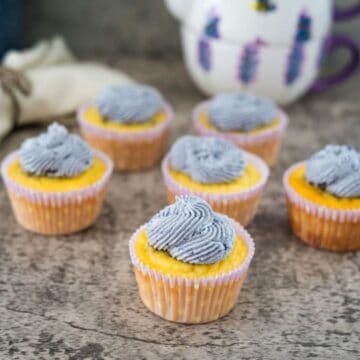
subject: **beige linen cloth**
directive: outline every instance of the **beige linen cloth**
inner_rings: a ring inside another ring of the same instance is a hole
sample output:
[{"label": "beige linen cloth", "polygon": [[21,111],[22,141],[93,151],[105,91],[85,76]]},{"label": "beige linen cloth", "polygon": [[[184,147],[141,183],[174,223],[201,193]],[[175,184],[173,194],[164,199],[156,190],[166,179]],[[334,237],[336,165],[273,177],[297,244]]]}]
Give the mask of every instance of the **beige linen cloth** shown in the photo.
[{"label": "beige linen cloth", "polygon": [[78,106],[94,98],[101,88],[107,85],[116,84],[120,85],[134,82],[131,78],[119,71],[98,63],[78,62],[74,57],[61,37],[55,37],[40,42],[33,47],[22,51],[9,51],[5,56],[0,71],[0,142],[15,126],[29,123],[33,121],[49,121],[59,116],[68,114],[76,110]]}]

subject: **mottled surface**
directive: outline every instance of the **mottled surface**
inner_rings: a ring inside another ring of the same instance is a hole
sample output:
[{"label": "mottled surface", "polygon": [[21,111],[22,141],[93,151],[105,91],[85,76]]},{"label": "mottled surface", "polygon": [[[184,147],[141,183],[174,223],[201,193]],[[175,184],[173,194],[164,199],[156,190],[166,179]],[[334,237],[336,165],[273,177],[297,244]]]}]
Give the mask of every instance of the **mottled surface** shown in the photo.
[{"label": "mottled surface", "polygon": [[179,54],[180,50],[177,23],[168,13],[162,0],[65,0],[61,1],[55,0],[33,0],[24,2],[24,43],[29,44],[41,38],[50,36],[54,34],[62,34],[78,56],[97,56],[101,54],[108,56],[117,57],[130,54],[153,56]]},{"label": "mottled surface", "polygon": [[[62,34],[76,54],[82,57],[105,55],[104,56],[120,57],[126,54],[156,56],[167,56],[180,55],[180,42],[177,23],[166,10],[163,0],[52,0],[33,0],[24,2],[24,43],[28,45],[41,38],[48,37],[54,34]],[[335,28],[336,32],[347,33],[360,41],[360,20],[354,20],[337,24]],[[337,5],[344,6],[353,4],[358,0],[336,0]]]},{"label": "mottled surface", "polygon": [[[70,360],[131,359],[277,359],[360,359],[360,253],[336,254],[312,249],[298,241],[289,230],[281,180],[281,176],[286,167],[297,160],[303,159],[315,150],[332,141],[359,144],[360,131],[359,126],[360,106],[358,99],[360,88],[359,79],[354,79],[349,84],[323,95],[309,96],[289,109],[291,122],[278,166],[274,169],[256,220],[248,227],[256,242],[257,249],[250,272],[236,307],[228,316],[214,323],[196,326],[178,325],[164,321],[147,311],[140,301],[130,264],[127,243],[132,232],[166,204],[159,168],[148,172],[128,175],[115,174],[101,216],[93,228],[79,234],[67,237],[43,237],[28,233],[17,225],[11,211],[4,189],[0,189],[0,359],[66,359]],[[159,87],[173,104],[177,114],[174,126],[173,138],[190,130],[189,116],[191,107],[202,98],[193,88],[180,63],[164,63],[125,59],[119,65],[137,78]],[[10,136],[1,147],[1,157],[19,145],[21,140],[40,131],[41,127],[27,127]]]}]

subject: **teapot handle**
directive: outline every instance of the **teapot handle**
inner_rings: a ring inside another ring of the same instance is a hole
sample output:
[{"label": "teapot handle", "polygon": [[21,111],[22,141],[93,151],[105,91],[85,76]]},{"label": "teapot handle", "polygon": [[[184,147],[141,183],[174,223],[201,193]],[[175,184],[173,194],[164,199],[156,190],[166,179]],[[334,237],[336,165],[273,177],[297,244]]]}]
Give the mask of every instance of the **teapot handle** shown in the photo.
[{"label": "teapot handle", "polygon": [[352,76],[358,69],[360,62],[360,48],[357,42],[346,36],[340,35],[331,35],[327,40],[326,48],[326,52],[325,56],[329,56],[333,52],[340,48],[347,49],[350,53],[350,57],[348,62],[343,69],[336,73],[327,77],[323,77],[315,81],[311,89],[313,91],[317,92],[322,91],[337,85],[343,82]]},{"label": "teapot handle", "polygon": [[360,15],[360,1],[358,1],[357,4],[347,7],[343,7],[335,6],[334,9],[334,20],[337,21],[341,21],[348,20],[358,15]]}]

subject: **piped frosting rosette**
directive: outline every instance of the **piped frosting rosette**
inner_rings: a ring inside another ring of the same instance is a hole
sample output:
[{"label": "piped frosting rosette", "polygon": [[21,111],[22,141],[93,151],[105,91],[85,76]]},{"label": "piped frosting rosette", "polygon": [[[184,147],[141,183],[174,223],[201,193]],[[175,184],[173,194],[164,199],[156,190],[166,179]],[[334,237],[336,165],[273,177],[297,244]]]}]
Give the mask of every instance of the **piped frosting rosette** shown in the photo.
[{"label": "piped frosting rosette", "polygon": [[[50,125],[47,132],[37,137],[26,140],[22,145],[20,150],[9,154],[3,161],[1,165],[1,174],[7,190],[16,218],[21,225],[31,231],[47,235],[57,235],[73,233],[91,225],[99,215],[107,188],[113,169],[113,163],[109,157],[97,150],[93,151],[85,142],[75,135],[69,134],[66,128],[57,124]],[[74,190],[63,191],[59,190],[53,191],[34,189],[16,181],[9,174],[9,168],[15,162],[19,161],[24,171],[34,178],[40,177],[59,178],[69,178],[79,175],[90,167],[94,158],[98,158],[105,166],[105,170],[99,180],[87,186]]]},{"label": "piped frosting rosette", "polygon": [[[95,148],[105,152],[114,161],[116,169],[127,171],[143,169],[151,167],[157,163],[163,154],[167,143],[171,123],[174,117],[172,107],[165,101],[157,90],[151,87],[143,85],[133,85],[124,87],[114,86],[103,89],[95,101],[86,103],[78,109],[77,118],[83,137]],[[105,123],[123,124],[122,130],[118,131],[115,127],[109,128],[99,123],[88,122],[88,112],[96,108]],[[130,127],[143,124],[159,111],[163,116],[163,121],[133,132]]]},{"label": "piped frosting rosette", "polygon": [[272,100],[263,97],[241,93],[227,93],[217,95],[209,102],[208,111],[208,117],[210,122],[217,128],[223,131],[239,131],[248,132],[263,126],[270,125],[277,115],[277,110]]},{"label": "piped frosting rosette", "polygon": [[146,122],[158,112],[164,108],[165,102],[162,96],[158,90],[148,85],[130,85],[126,86],[109,86],[103,89],[99,94],[96,100],[96,104],[99,111],[106,120],[119,123],[132,124],[140,124]]},{"label": "piped frosting rosette", "polygon": [[[360,249],[360,206],[347,206],[354,201],[360,202],[359,190],[360,186],[360,161],[359,152],[354,151],[352,147],[330,145],[313,155],[308,161],[296,163],[287,170],[282,178],[288,204],[290,223],[295,234],[302,240],[312,246],[335,251],[349,251]],[[304,180],[313,187],[315,191],[319,190],[326,197],[338,198],[338,201],[320,204],[316,199],[306,198],[291,184],[290,178],[294,172],[305,167]],[[347,199],[347,205],[341,205],[342,199]]]},{"label": "piped frosting rosette", "polygon": [[36,137],[25,140],[21,146],[20,151],[20,162],[23,169],[28,173],[34,176],[45,176],[53,178],[75,177],[85,171],[91,166],[93,159],[93,153],[91,149],[81,138],[76,135],[70,134],[64,126],[54,123],[48,127],[47,132]]},{"label": "piped frosting rosette", "polygon": [[[213,103],[217,98],[198,104],[194,109],[192,115],[193,126],[196,134],[203,136],[214,136],[224,138],[232,142],[242,148],[261,157],[270,166],[275,164],[277,159],[281,144],[288,122],[288,118],[285,112],[276,107],[272,108],[268,103],[256,111],[255,105],[257,97],[251,96],[254,100],[249,103],[243,100],[240,103],[237,107],[232,104],[234,108],[229,108],[228,101],[223,101],[215,107]],[[238,130],[236,130],[236,115],[243,117],[237,122],[239,123]],[[212,126],[206,126],[202,121],[205,117]],[[268,126],[271,121],[276,119],[279,122],[273,126]],[[214,119],[210,121],[210,113],[211,105]]]},{"label": "piped frosting rosette", "polygon": [[[197,196],[207,201],[215,211],[225,214],[235,219],[244,226],[248,224],[254,217],[269,176],[269,169],[262,159],[250,153],[239,149],[229,141],[222,139],[210,137],[198,137],[186,136],[178,140],[163,160],[162,165],[162,170],[163,178],[167,191],[167,195],[169,203],[174,203],[176,196]],[[221,183],[225,184],[231,182],[235,177],[240,177],[245,168],[248,164],[252,164],[260,173],[260,179],[246,190],[241,189],[228,192],[217,191],[211,192],[205,190],[193,189],[176,180],[172,174],[171,169],[175,166],[181,171],[190,176],[197,181],[204,183]]]},{"label": "piped frosting rosette", "polygon": [[[203,323],[215,320],[227,314],[235,305],[241,288],[246,277],[248,269],[255,251],[254,242],[248,232],[235,221],[225,216],[214,213],[207,205],[203,205],[197,201],[198,205],[203,208],[202,215],[192,213],[193,208],[188,212],[177,212],[176,209],[181,201],[187,202],[188,198],[185,197],[173,205],[166,208],[156,216],[148,223],[140,227],[132,236],[129,243],[130,254],[141,298],[145,306],[154,313],[167,320],[183,323]],[[174,255],[185,254],[182,259],[191,261],[195,259],[194,266],[208,266],[203,264],[205,258],[205,263],[213,263],[220,259],[224,259],[231,250],[231,244],[234,235],[240,238],[247,248],[247,254],[243,261],[234,269],[225,273],[220,273],[215,276],[205,276],[201,277],[169,274],[153,268],[143,263],[137,255],[136,246],[137,239],[144,231],[148,233],[149,244],[167,244],[162,251],[170,251],[177,248]],[[180,221],[184,220],[176,217],[176,212],[181,217],[186,217],[186,226],[182,221],[181,231],[177,226],[177,234],[171,236],[164,230],[160,232],[163,225],[173,221]],[[213,224],[218,216],[226,224],[223,229],[219,231],[219,224]],[[195,249],[200,256],[191,256]],[[214,231],[218,233],[217,239],[213,237]],[[208,252],[204,248],[210,248],[213,250]],[[202,224],[196,225],[201,218]],[[161,234],[155,233],[156,228]],[[201,229],[204,223],[208,223]],[[175,218],[169,220],[171,216]],[[198,230],[194,229],[194,225]]]},{"label": "piped frosting rosette", "polygon": [[216,213],[212,210],[207,202],[197,197],[179,197],[174,205],[170,205],[162,210],[151,219],[147,225],[147,231],[149,239],[149,244],[157,250],[167,251],[171,257],[183,262],[193,264],[212,264],[224,259],[231,251],[234,245],[235,233],[233,228],[225,216]]}]

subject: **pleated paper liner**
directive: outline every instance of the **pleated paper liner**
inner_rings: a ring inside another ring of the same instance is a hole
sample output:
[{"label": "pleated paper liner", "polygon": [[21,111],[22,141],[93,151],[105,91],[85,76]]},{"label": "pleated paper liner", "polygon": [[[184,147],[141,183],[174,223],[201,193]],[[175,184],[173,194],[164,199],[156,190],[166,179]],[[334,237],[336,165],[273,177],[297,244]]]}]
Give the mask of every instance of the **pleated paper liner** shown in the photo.
[{"label": "pleated paper liner", "polygon": [[90,123],[84,118],[84,114],[91,104],[86,104],[78,110],[77,117],[82,135],[91,146],[104,152],[114,161],[115,169],[125,171],[130,171],[146,169],[152,167],[158,163],[165,152],[170,130],[170,125],[173,118],[173,112],[170,105],[166,105],[165,110],[167,117],[163,122],[146,131],[132,132],[120,132],[112,131]]},{"label": "pleated paper liner", "polygon": [[18,152],[14,152],[7,156],[2,163],[1,170],[2,175],[10,200],[14,214],[19,224],[29,231],[45,235],[63,235],[76,232],[91,226],[96,220],[101,210],[104,198],[113,169],[113,163],[106,155],[98,151],[94,151],[94,155],[100,158],[106,166],[106,170],[103,176],[98,182],[79,190],[68,191],[64,192],[43,192],[27,188],[13,181],[7,173],[8,166],[19,157]]},{"label": "pleated paper liner", "polygon": [[290,224],[294,233],[303,241],[313,247],[335,251],[350,251],[360,249],[360,209],[338,209],[321,206],[304,198],[297,193],[289,183],[290,174],[298,167],[303,165],[303,163],[297,163],[288,169],[284,174],[283,181],[287,199]]},{"label": "pleated paper liner", "polygon": [[150,311],[167,320],[182,323],[204,323],[216,320],[227,314],[235,305],[241,288],[246,277],[247,272],[255,250],[254,242],[249,234],[238,224],[232,221],[235,227],[236,232],[246,244],[248,248],[248,253],[246,258],[242,264],[237,268],[229,273],[221,274],[215,277],[193,278],[178,277],[165,274],[150,268],[140,262],[135,252],[135,243],[141,231],[143,231],[146,225],[139,228],[132,237],[129,244],[131,259],[136,277],[140,296],[144,304]]},{"label": "pleated paper liner", "polygon": [[208,101],[199,104],[194,108],[192,116],[193,124],[196,134],[203,136],[210,136],[221,137],[229,140],[241,148],[246,150],[259,156],[270,166],[272,166],[276,163],[282,142],[283,137],[288,123],[287,115],[281,110],[279,110],[278,117],[280,121],[279,125],[276,127],[268,129],[258,133],[249,134],[243,133],[224,132],[219,130],[206,128],[200,121],[200,115],[207,111],[208,105]]},{"label": "pleated paper liner", "polygon": [[177,182],[170,173],[169,168],[170,163],[168,155],[163,159],[162,166],[162,172],[164,181],[167,191],[168,203],[174,203],[176,196],[187,195],[194,195],[202,198],[210,204],[214,211],[224,214],[238,221],[241,225],[246,226],[255,216],[258,206],[260,200],[264,191],[269,175],[269,170],[266,164],[258,157],[249,153],[245,153],[246,159],[248,162],[252,162],[260,171],[262,175],[261,180],[249,190],[230,193],[212,193],[200,191],[194,191]]}]

